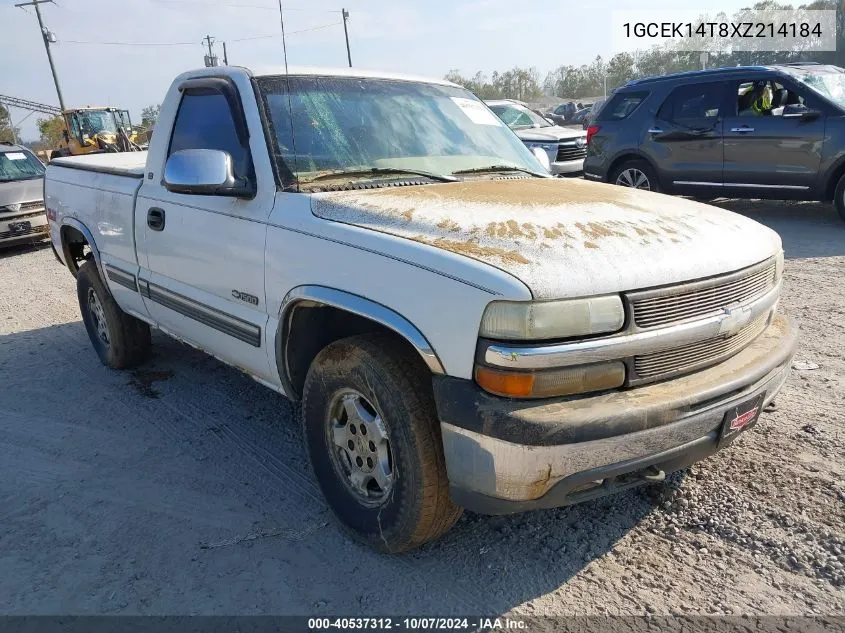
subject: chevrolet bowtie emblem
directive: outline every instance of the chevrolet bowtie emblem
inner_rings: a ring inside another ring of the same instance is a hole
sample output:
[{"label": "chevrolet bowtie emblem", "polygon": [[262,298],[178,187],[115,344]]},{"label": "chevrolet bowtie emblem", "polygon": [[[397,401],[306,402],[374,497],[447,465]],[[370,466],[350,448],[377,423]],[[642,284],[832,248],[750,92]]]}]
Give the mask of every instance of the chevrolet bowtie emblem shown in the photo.
[{"label": "chevrolet bowtie emblem", "polygon": [[731,336],[735,335],[751,320],[752,312],[750,307],[738,307],[727,307],[723,309],[724,313],[719,326],[719,334],[725,336]]}]

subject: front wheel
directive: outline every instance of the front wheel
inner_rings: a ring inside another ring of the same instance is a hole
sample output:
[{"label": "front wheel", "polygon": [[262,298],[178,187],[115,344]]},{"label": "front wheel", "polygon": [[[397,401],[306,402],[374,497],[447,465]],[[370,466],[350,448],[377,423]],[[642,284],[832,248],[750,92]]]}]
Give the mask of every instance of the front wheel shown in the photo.
[{"label": "front wheel", "polygon": [[324,497],[343,527],[355,538],[379,551],[393,553],[410,550],[439,537],[453,525],[462,512],[450,499],[439,424],[431,393],[430,376],[415,356],[390,335],[361,335],[335,342],[321,351],[312,363],[305,381],[302,405],[303,436],[308,457]]},{"label": "front wheel", "polygon": [[114,369],[124,369],[138,364],[148,357],[151,347],[151,334],[149,325],[122,311],[101,279],[95,262],[88,260],[80,267],[77,276],[77,292],[82,318],[91,342],[103,364]]},{"label": "front wheel", "polygon": [[845,174],[840,178],[836,187],[834,195],[834,204],[839,215],[842,220],[845,221]]},{"label": "front wheel", "polygon": [[617,185],[643,190],[657,192],[659,188],[656,175],[650,164],[640,158],[626,161],[615,170],[611,176],[610,182]]}]

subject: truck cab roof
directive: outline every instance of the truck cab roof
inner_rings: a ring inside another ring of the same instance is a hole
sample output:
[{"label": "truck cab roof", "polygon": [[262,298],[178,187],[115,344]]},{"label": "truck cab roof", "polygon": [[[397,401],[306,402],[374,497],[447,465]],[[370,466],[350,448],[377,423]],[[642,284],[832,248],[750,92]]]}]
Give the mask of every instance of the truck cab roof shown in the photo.
[{"label": "truck cab roof", "polygon": [[287,70],[284,65],[268,65],[251,67],[239,66],[226,66],[196,69],[185,72],[179,78],[184,79],[192,77],[231,75],[243,72],[253,77],[276,76],[283,76],[287,74],[291,76],[312,76],[381,79],[400,81],[409,81],[442,85],[455,86],[455,84],[444,79],[412,75],[400,73],[369,70],[357,68],[303,66],[287,66]]}]

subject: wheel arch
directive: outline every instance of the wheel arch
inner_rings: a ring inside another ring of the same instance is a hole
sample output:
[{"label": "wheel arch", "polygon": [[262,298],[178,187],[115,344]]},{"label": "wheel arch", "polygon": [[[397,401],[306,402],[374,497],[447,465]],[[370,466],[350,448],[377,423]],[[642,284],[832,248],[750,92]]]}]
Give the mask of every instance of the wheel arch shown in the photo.
[{"label": "wheel arch", "polygon": [[92,234],[86,225],[75,218],[65,218],[60,229],[61,245],[65,263],[72,275],[76,278],[82,261],[86,260],[89,256],[84,251],[84,246],[88,247],[90,254],[94,259],[101,278],[105,279],[103,272],[100,254]]},{"label": "wheel arch", "polygon": [[823,182],[823,187],[822,192],[823,200],[833,200],[834,198],[836,187],[840,179],[845,173],[845,155],[843,155],[829,168]]},{"label": "wheel arch", "polygon": [[303,285],[291,290],[283,300],[275,341],[275,356],[277,369],[286,392],[294,399],[300,399],[308,367],[321,349],[337,340],[362,333],[382,331],[394,334],[417,353],[428,370],[435,374],[446,374],[443,365],[430,342],[415,325],[396,311],[370,299],[331,287],[312,285]]},{"label": "wheel arch", "polygon": [[612,184],[613,176],[615,172],[619,167],[623,163],[630,160],[642,160],[648,163],[654,172],[658,180],[658,185],[660,185],[660,173],[655,164],[649,157],[637,149],[627,149],[614,158],[611,162],[607,171],[607,182]]}]

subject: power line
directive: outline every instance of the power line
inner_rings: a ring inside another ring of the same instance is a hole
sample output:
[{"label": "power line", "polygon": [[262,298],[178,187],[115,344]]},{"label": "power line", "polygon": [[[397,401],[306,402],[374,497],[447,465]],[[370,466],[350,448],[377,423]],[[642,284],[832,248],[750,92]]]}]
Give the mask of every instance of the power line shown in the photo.
[{"label": "power line", "polygon": [[94,45],[136,46],[181,46],[186,45],[195,46],[199,44],[196,42],[120,42],[98,41],[87,41],[67,40],[61,39],[58,43],[67,44]]},{"label": "power line", "polygon": [[[213,8],[217,7],[226,8],[250,8],[277,11],[277,7],[262,5],[243,4],[215,3],[211,5],[205,2],[201,2],[194,0],[152,0],[155,2],[161,4],[194,5],[199,5],[208,8]],[[283,7],[284,11],[305,12],[334,13],[341,13],[341,11],[335,10],[315,9],[291,7]]]}]

